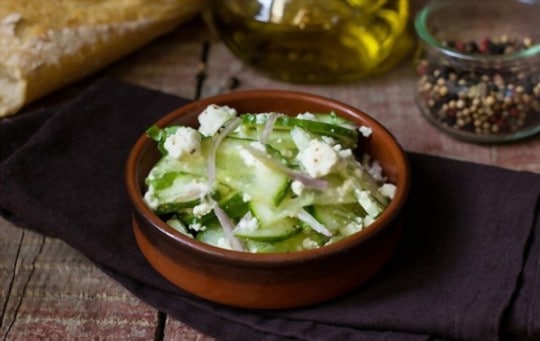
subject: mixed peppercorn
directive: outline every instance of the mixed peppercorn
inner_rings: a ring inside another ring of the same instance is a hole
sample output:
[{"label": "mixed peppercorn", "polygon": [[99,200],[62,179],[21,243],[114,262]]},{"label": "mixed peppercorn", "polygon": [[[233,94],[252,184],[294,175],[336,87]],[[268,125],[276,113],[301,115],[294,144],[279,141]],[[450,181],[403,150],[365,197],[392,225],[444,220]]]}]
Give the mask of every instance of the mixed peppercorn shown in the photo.
[{"label": "mixed peppercorn", "polygon": [[[478,65],[446,63],[428,57],[420,61],[418,68],[420,79],[418,84],[419,100],[425,112],[438,123],[457,130],[477,134],[504,134],[513,133],[528,126],[540,124],[540,77],[537,72],[529,72],[521,65],[497,68],[492,65]],[[444,45],[461,53],[475,55],[500,55],[511,54],[530,47],[534,43],[528,38],[517,40],[503,36],[493,39],[487,39],[477,42],[447,41]]]}]

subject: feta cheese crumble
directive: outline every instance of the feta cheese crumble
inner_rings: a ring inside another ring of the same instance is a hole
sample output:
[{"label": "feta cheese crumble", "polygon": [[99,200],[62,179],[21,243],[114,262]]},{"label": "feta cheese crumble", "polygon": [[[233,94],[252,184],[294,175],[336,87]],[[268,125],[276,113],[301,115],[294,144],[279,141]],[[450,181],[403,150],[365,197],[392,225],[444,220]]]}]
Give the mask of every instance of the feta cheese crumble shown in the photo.
[{"label": "feta cheese crumble", "polygon": [[299,196],[302,194],[305,187],[305,185],[301,182],[297,180],[294,180],[291,184],[291,189],[295,195]]},{"label": "feta cheese crumble", "polygon": [[213,104],[207,107],[198,117],[198,120],[200,124],[199,131],[201,134],[207,137],[212,136],[228,121],[232,118],[236,116],[237,112],[234,108],[231,108],[227,106],[220,106]]},{"label": "feta cheese crumble", "polygon": [[317,139],[310,140],[310,142],[308,147],[298,153],[297,158],[302,166],[310,176],[316,178],[324,176],[330,173],[333,167],[338,161],[338,156],[335,150],[329,145]]},{"label": "feta cheese crumble", "polygon": [[395,195],[397,189],[395,185],[394,184],[386,183],[385,183],[378,189],[381,194],[391,199],[393,199]]},{"label": "feta cheese crumble", "polygon": [[308,148],[310,143],[311,139],[309,135],[306,131],[301,128],[297,127],[296,127],[291,130],[290,134],[292,139],[298,150],[302,150]]},{"label": "feta cheese crumble", "polygon": [[169,156],[175,159],[181,160],[183,156],[192,154],[200,150],[201,137],[198,131],[190,127],[179,127],[174,134],[169,135],[163,145]]},{"label": "feta cheese crumble", "polygon": [[338,151],[339,156],[343,159],[345,159],[349,158],[354,157],[353,153],[351,149],[343,149]]},{"label": "feta cheese crumble", "polygon": [[363,229],[364,227],[364,220],[362,217],[358,217],[353,221],[341,228],[340,231],[344,236],[348,236],[353,234]]},{"label": "feta cheese crumble", "polygon": [[361,190],[355,192],[358,202],[364,209],[368,214],[369,216],[376,217],[380,214],[382,210],[378,205],[375,200],[369,192],[369,191],[365,190]]},{"label": "feta cheese crumble", "polygon": [[186,196],[187,197],[202,198],[209,193],[210,193],[211,189],[211,188],[208,184],[208,183],[196,181],[193,181],[189,183],[184,185],[184,189],[183,189]]},{"label": "feta cheese crumble", "polygon": [[212,204],[211,204],[208,202],[203,202],[193,207],[193,214],[197,217],[201,217],[211,212],[213,208]]},{"label": "feta cheese crumble", "polygon": [[309,112],[305,112],[305,113],[296,115],[296,118],[301,119],[315,121],[317,120],[314,114],[313,114]]},{"label": "feta cheese crumble", "polygon": [[336,140],[330,137],[326,136],[321,136],[322,141],[323,141],[327,144],[333,146],[335,146],[337,144]]},{"label": "feta cheese crumble", "polygon": [[201,231],[205,231],[207,227],[199,223],[193,223],[189,225],[189,228],[196,232]]},{"label": "feta cheese crumble", "polygon": [[249,214],[244,215],[239,221],[236,227],[237,228],[242,230],[253,231],[257,230],[259,227],[259,222],[257,218],[252,216],[251,213],[247,213]]},{"label": "feta cheese crumble", "polygon": [[318,248],[319,246],[319,244],[317,242],[310,238],[307,238],[302,241],[302,246],[306,249],[311,249]]},{"label": "feta cheese crumble", "polygon": [[144,200],[148,206],[154,210],[159,206],[159,201],[155,196],[155,192],[153,187],[149,187],[149,188],[145,194],[144,196]]},{"label": "feta cheese crumble", "polygon": [[372,129],[370,127],[362,125],[362,126],[359,127],[358,130],[364,137],[370,137],[372,134]]}]

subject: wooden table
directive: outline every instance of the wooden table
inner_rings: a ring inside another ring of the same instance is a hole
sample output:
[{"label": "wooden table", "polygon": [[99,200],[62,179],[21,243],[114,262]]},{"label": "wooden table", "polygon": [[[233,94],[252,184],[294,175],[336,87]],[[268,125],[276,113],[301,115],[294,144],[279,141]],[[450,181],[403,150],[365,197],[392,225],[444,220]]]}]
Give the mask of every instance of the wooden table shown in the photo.
[{"label": "wooden table", "polygon": [[[385,76],[352,84],[327,86],[302,86],[275,81],[259,74],[235,58],[224,45],[212,36],[200,20],[194,20],[105,70],[106,74],[113,75],[130,82],[187,98],[205,97],[227,91],[234,85],[239,89],[279,88],[306,91],[331,97],[357,107],[370,114],[389,128],[406,150],[489,164],[517,170],[525,170],[540,173],[540,136],[516,143],[490,146],[469,144],[451,139],[430,126],[421,116],[414,102],[415,75],[412,62],[406,62]],[[99,270],[87,259],[61,241],[28,231],[0,218],[0,338],[9,340],[62,339],[154,340],[210,340],[211,338],[162,313],[131,295],[128,291]]]}]

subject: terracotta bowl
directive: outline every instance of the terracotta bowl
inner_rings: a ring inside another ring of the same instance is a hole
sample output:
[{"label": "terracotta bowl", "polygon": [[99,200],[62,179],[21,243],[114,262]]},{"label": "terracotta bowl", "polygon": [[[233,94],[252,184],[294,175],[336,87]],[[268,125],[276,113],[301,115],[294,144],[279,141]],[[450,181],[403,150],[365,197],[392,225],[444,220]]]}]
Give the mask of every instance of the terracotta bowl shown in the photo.
[{"label": "terracotta bowl", "polygon": [[340,102],[310,94],[286,91],[258,90],[228,93],[200,100],[175,110],[158,121],[157,125],[162,127],[174,124],[197,126],[197,115],[210,104],[227,105],[234,108],[239,112],[267,112],[274,111],[292,115],[305,112],[332,112],[371,128],[374,133],[359,146],[380,162],[388,179],[397,186],[397,192],[391,203],[377,220],[367,228],[345,239],[317,249],[287,253],[257,254],[223,249],[211,246],[180,234],[170,227],[148,208],[143,200],[144,179],[159,157],[155,142],[143,135],[136,142],[129,155],[126,170],[127,191],[133,207],[133,229],[139,247],[150,264],[165,278],[186,291],[210,301],[237,307],[263,309],[291,308],[315,304],[340,296],[358,287],[376,274],[390,258],[399,242],[402,230],[398,215],[406,199],[410,183],[410,173],[407,159],[402,149],[390,132],[374,119],[361,111]]}]

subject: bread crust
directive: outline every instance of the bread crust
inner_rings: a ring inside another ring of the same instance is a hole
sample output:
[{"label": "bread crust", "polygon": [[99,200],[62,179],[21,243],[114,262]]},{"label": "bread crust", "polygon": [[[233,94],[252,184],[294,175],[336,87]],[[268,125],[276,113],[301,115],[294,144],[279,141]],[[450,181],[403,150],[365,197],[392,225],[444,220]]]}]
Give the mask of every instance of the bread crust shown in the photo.
[{"label": "bread crust", "polygon": [[202,0],[108,0],[57,0],[37,1],[4,0],[0,1],[0,118],[17,113],[24,105],[51,92],[90,74],[142,46],[158,36],[170,31],[183,22],[195,15],[201,7]]}]

